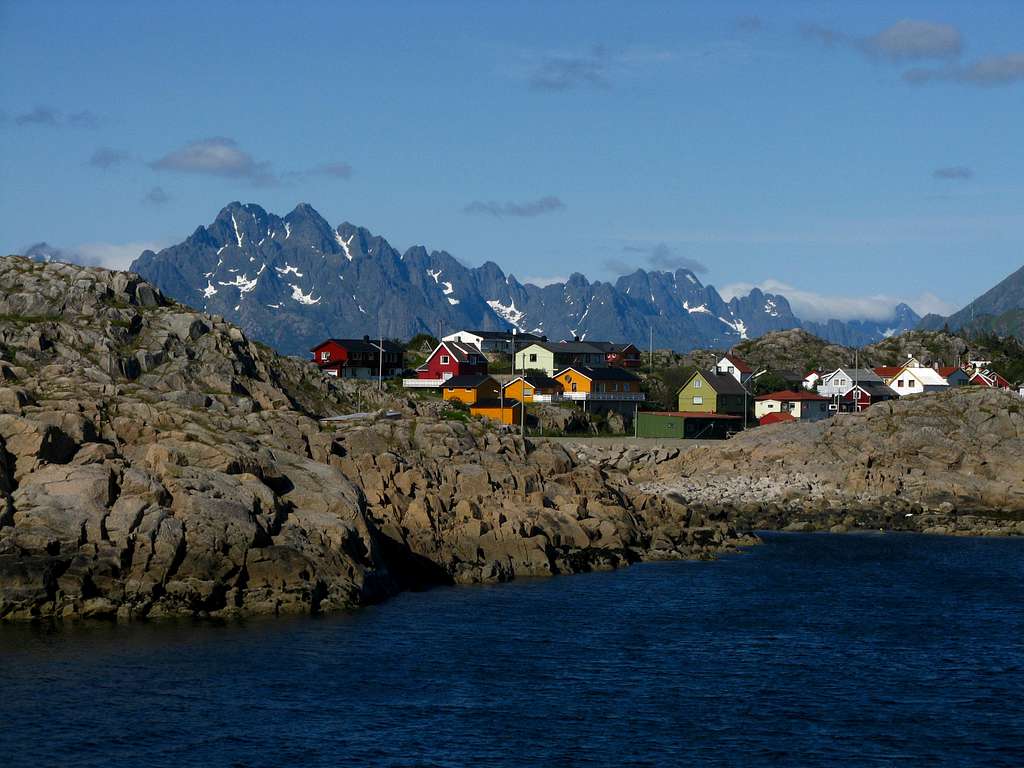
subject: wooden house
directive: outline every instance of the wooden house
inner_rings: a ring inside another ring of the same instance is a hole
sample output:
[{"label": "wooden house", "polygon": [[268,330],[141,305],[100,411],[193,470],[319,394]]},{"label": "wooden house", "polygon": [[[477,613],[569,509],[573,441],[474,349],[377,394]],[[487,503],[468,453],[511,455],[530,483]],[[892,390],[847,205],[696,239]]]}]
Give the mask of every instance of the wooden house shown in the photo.
[{"label": "wooden house", "polygon": [[386,378],[401,375],[404,368],[404,349],[399,345],[387,340],[371,340],[369,336],[365,336],[361,339],[329,338],[312,348],[313,361],[326,374],[341,378],[374,379],[379,375]]},{"label": "wooden house", "polygon": [[433,350],[423,365],[416,369],[417,378],[426,382],[433,382],[431,386],[439,386],[443,381],[455,376],[485,374],[488,372],[488,362],[482,351],[478,347],[458,342],[442,341]]},{"label": "wooden house", "polygon": [[539,374],[528,374],[524,376],[519,376],[510,380],[503,385],[504,394],[505,398],[511,398],[527,404],[537,402],[555,402],[562,399],[563,385],[556,379]]},{"label": "wooden house", "polygon": [[596,368],[583,366],[572,366],[557,372],[553,377],[561,386],[563,399],[578,401],[633,402],[643,401],[645,397],[639,377],[623,369],[615,367]]},{"label": "wooden house", "polygon": [[729,414],[743,416],[745,412],[747,395],[746,391],[733,374],[704,370],[697,370],[676,392],[679,412],[691,412]]},{"label": "wooden house", "polygon": [[468,374],[449,378],[441,384],[442,395],[444,400],[456,400],[467,405],[473,405],[481,401],[495,400],[499,398],[500,385],[497,380],[486,374]]},{"label": "wooden house", "polygon": [[802,389],[798,391],[782,391],[761,395],[755,398],[754,415],[758,420],[771,413],[786,413],[801,421],[813,421],[826,418],[830,415],[829,408],[829,398]]}]

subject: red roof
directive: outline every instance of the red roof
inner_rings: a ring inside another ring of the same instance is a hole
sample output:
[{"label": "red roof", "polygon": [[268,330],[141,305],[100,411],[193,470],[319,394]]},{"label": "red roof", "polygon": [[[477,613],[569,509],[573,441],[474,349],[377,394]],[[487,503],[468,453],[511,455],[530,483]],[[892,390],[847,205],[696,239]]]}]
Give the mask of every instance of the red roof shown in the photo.
[{"label": "red roof", "polygon": [[731,354],[726,354],[724,358],[732,363],[740,373],[752,373],[753,370],[748,363],[738,356]]},{"label": "red roof", "polygon": [[798,392],[794,391],[780,391],[756,397],[755,401],[764,401],[773,400],[782,402],[799,401],[824,401],[829,399],[807,390]]},{"label": "red roof", "polygon": [[888,378],[895,377],[904,368],[901,366],[883,366],[872,369],[879,376],[883,378]]},{"label": "red roof", "polygon": [[942,367],[937,369],[939,374],[945,378],[947,378],[952,375],[958,371],[963,370],[955,366],[951,366],[947,367]]},{"label": "red roof", "polygon": [[759,423],[763,426],[776,423],[782,423],[796,421],[795,417],[788,413],[780,412],[775,412],[766,415],[759,419]]}]

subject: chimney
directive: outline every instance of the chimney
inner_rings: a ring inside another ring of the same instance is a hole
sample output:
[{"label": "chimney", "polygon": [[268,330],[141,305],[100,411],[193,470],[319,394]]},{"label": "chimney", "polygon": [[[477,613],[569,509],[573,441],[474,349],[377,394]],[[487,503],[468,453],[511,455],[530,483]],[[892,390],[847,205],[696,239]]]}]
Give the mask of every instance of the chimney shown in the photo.
[{"label": "chimney", "polygon": [[575,343],[580,341],[580,337],[578,335],[574,335],[573,339]]},{"label": "chimney", "polygon": [[370,339],[369,340],[369,335],[364,335],[363,340],[368,343]]}]

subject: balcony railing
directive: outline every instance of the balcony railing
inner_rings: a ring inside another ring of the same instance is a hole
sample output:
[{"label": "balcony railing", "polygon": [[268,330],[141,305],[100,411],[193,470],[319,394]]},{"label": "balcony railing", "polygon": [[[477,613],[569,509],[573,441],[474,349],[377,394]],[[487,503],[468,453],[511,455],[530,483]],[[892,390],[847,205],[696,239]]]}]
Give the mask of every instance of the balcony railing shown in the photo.
[{"label": "balcony railing", "polygon": [[539,403],[547,403],[556,402],[562,399],[563,395],[560,393],[555,394],[536,394],[532,396],[532,401]]},{"label": "balcony railing", "polygon": [[425,379],[415,378],[409,379],[407,378],[402,380],[402,386],[405,388],[438,388],[447,380],[442,378],[432,379]]},{"label": "balcony railing", "polygon": [[564,399],[577,401],[621,401],[636,402],[645,400],[645,393],[617,392],[606,392],[602,393],[584,392],[573,392],[567,391],[562,396]]}]

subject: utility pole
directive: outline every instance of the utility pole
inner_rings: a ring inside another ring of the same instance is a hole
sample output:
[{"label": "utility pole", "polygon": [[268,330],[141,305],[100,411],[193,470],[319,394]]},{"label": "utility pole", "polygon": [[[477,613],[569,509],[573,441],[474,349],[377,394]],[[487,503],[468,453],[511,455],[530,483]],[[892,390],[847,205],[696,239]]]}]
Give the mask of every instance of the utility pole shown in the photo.
[{"label": "utility pole", "polygon": [[649,328],[650,335],[649,338],[649,374],[653,377],[653,324],[651,324]]}]

